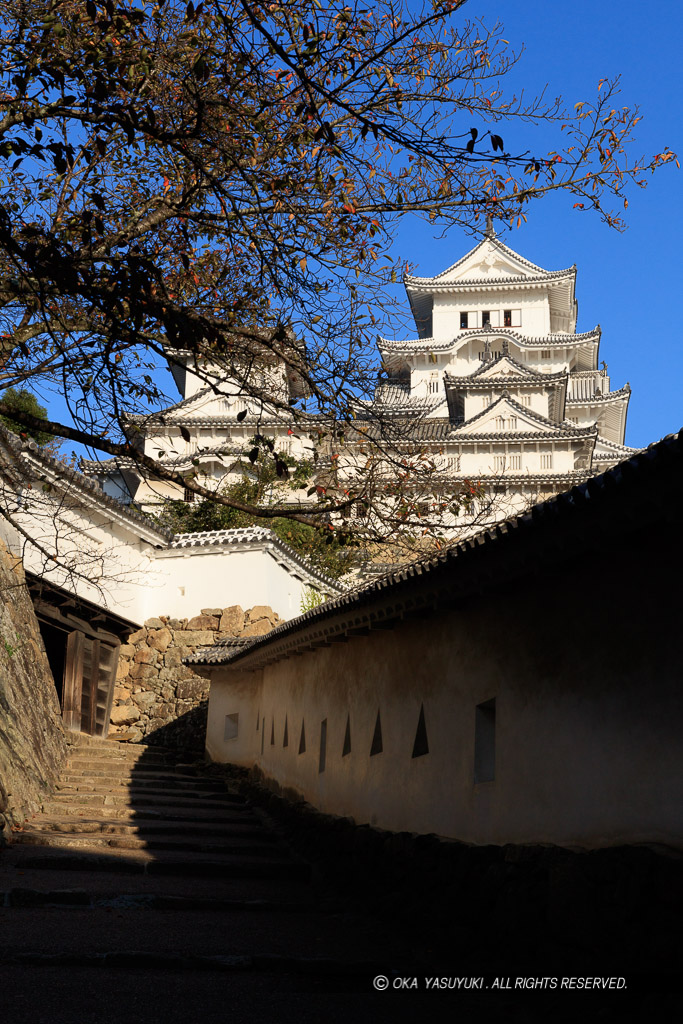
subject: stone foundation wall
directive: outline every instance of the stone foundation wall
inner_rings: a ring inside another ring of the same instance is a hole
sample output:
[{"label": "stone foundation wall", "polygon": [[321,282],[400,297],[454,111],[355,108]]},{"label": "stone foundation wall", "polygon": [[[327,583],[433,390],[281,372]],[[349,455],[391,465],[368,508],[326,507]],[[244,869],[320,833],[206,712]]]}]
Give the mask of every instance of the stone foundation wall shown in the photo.
[{"label": "stone foundation wall", "polygon": [[283,621],[269,606],[256,606],[245,612],[239,605],[225,608],[207,608],[191,619],[175,619],[164,615],[146,621],[143,628],[132,634],[120,649],[119,664],[109,735],[123,741],[152,743],[189,749],[204,750],[209,681],[182,664],[182,660],[201,647],[209,646],[224,639],[263,635]]},{"label": "stone foundation wall", "polygon": [[20,561],[11,555],[0,540],[0,846],[14,825],[19,825],[29,813],[39,810],[44,798],[50,794],[66,755],[66,745],[58,697]]}]

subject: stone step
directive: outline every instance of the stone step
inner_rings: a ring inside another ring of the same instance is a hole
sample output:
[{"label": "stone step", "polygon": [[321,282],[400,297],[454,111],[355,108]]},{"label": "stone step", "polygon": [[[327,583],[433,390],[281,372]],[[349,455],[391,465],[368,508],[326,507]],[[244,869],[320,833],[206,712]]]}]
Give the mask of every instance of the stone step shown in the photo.
[{"label": "stone step", "polygon": [[130,760],[147,759],[151,760],[165,759],[176,762],[194,762],[202,759],[202,755],[198,752],[188,752],[184,753],[166,748],[154,746],[119,744],[114,743],[105,745],[81,745],[71,746],[67,751],[68,757],[101,758],[113,758]]},{"label": "stone step", "polygon": [[225,780],[202,777],[199,771],[192,772],[188,771],[174,771],[170,769],[150,769],[127,771],[108,770],[104,771],[73,769],[67,769],[61,774],[60,779],[66,781],[90,780],[97,782],[115,782],[135,778],[141,781],[158,780],[162,782],[178,780],[190,782],[195,781],[225,786],[228,784]]},{"label": "stone step", "polygon": [[247,805],[236,805],[226,809],[219,806],[200,807],[190,802],[187,806],[179,807],[173,804],[162,806],[155,804],[147,806],[137,805],[133,806],[96,803],[72,803],[61,801],[47,801],[43,806],[43,814],[52,817],[68,816],[76,819],[86,816],[90,818],[106,814],[107,819],[119,819],[140,822],[152,820],[169,821],[206,821],[226,824],[257,820],[253,810]]},{"label": "stone step", "polygon": [[229,836],[259,839],[263,842],[274,843],[279,841],[277,836],[256,821],[246,824],[242,818],[233,823],[190,821],[170,821],[151,819],[145,822],[135,818],[134,823],[128,824],[120,821],[103,819],[79,819],[41,817],[13,834],[16,840],[24,831],[61,833],[65,835],[86,834],[145,836],[155,837],[167,834],[179,836],[189,835],[194,837]]},{"label": "stone step", "polygon": [[82,834],[73,833],[67,834],[54,831],[26,829],[13,837],[13,844],[58,848],[81,849],[91,849],[97,852],[102,849],[131,850],[162,850],[251,857],[281,857],[282,853],[274,843],[261,843],[253,839],[230,836],[208,839],[185,837],[154,837],[122,836],[90,833]]},{"label": "stone step", "polygon": [[113,739],[104,740],[99,737],[89,737],[91,742],[84,742],[86,734],[81,734],[76,743],[69,743],[70,752],[81,752],[104,754],[116,754],[120,756],[143,756],[147,754],[163,754],[173,757],[177,760],[187,759],[198,755],[193,751],[186,751],[155,744],[131,743],[123,742]]},{"label": "stone step", "polygon": [[214,808],[229,809],[246,805],[242,797],[226,793],[212,795],[203,793],[193,799],[190,791],[177,796],[165,790],[140,790],[136,788],[119,792],[108,791],[104,793],[59,791],[52,795],[51,802],[60,805],[100,807],[123,806],[132,808],[153,806],[161,808],[174,806],[179,808],[192,807],[207,809]]},{"label": "stone step", "polygon": [[184,856],[168,851],[157,851],[153,853],[146,850],[126,851],[111,849],[106,854],[80,850],[63,851],[57,848],[43,847],[21,858],[21,867],[32,870],[39,869],[51,871],[79,871],[190,877],[227,879],[236,878],[309,880],[311,868],[305,863],[292,859],[248,858],[237,855],[223,855],[196,853]]},{"label": "stone step", "polygon": [[[66,768],[74,767],[89,770],[139,770],[150,769],[173,770],[174,760],[165,757],[159,758],[128,758],[112,755],[93,756],[87,755],[67,756],[65,763]],[[182,766],[185,770],[196,767],[193,763]]]},{"label": "stone step", "polygon": [[230,899],[205,896],[173,895],[157,891],[104,893],[81,888],[40,889],[25,887],[14,887],[4,891],[0,890],[0,908],[79,907],[100,908],[116,910],[157,910],[183,912],[238,913],[279,913],[289,914],[311,913],[310,904],[305,900],[279,900],[271,898],[252,898]]},{"label": "stone step", "polygon": [[[101,749],[102,750],[113,749],[117,749],[122,751],[131,750],[143,751],[148,750],[157,751],[162,750],[171,752],[172,748],[164,747],[160,745],[139,743],[133,744],[121,741],[113,737],[104,738],[90,735],[85,733],[73,733],[69,732],[67,741],[70,747],[75,748],[81,747]],[[176,755],[180,752],[175,751]]]},{"label": "stone step", "polygon": [[211,794],[227,794],[234,796],[223,783],[188,778],[182,779],[164,778],[141,779],[134,776],[105,780],[95,779],[85,773],[81,776],[62,776],[55,788],[55,792],[84,792],[107,793],[130,790],[174,792],[181,794],[187,791]]}]

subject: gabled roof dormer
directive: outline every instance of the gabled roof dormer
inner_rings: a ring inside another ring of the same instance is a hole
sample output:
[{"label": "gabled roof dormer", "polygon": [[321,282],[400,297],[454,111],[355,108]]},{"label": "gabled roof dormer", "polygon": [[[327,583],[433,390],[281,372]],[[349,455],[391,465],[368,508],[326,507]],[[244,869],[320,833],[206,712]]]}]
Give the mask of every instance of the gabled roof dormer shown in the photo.
[{"label": "gabled roof dormer", "polygon": [[422,277],[405,274],[404,283],[420,337],[428,336],[432,329],[432,310],[436,296],[450,294],[457,303],[459,295],[464,297],[473,293],[529,290],[545,292],[548,296],[551,314],[551,329],[575,330],[578,307],[575,298],[576,266],[556,271],[548,271],[526,259],[503,243],[490,225],[483,240],[462,258],[434,277]]},{"label": "gabled roof dormer", "polygon": [[508,394],[504,394],[485,409],[462,424],[456,431],[458,436],[505,435],[554,435],[558,437],[595,435],[597,431],[595,427],[579,427],[566,423],[556,423],[520,404]]}]

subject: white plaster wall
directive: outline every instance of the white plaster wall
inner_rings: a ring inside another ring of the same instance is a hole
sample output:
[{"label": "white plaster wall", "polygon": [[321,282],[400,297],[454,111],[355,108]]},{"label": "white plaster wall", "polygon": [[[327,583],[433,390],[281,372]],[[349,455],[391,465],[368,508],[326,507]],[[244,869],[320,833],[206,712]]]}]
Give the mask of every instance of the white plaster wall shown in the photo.
[{"label": "white plaster wall", "polygon": [[460,332],[460,313],[486,310],[493,311],[500,311],[500,326],[504,309],[521,309],[521,326],[513,329],[528,336],[543,336],[550,331],[550,309],[548,295],[539,290],[526,295],[522,292],[492,292],[485,294],[474,293],[460,297],[449,295],[434,295],[432,331],[434,339],[445,340],[458,336]]},{"label": "white plaster wall", "polygon": [[144,539],[134,523],[129,523],[95,501],[89,507],[87,497],[74,491],[42,491],[37,483],[22,495],[21,506],[13,513],[16,522],[34,543],[19,535],[17,542],[25,569],[73,593],[135,622],[141,622],[147,589],[153,576],[153,538]]},{"label": "white plaster wall", "polygon": [[248,609],[255,605],[268,605],[285,620],[300,614],[302,598],[309,585],[276,561],[264,546],[241,549],[232,545],[224,547],[192,547],[157,551],[153,567],[155,578],[146,591],[145,601],[146,617],[162,614],[178,618],[195,616],[202,607],[225,607],[236,604]]},{"label": "white plaster wall", "polygon": [[[681,700],[678,691],[679,666],[674,642],[655,612],[644,626],[649,640],[630,645],[630,623],[611,618],[606,639],[590,634],[579,587],[561,600],[561,615],[543,592],[504,593],[471,607],[301,655],[264,668],[261,677],[215,669],[211,685],[208,750],[213,759],[259,766],[265,774],[322,810],[397,831],[431,832],[473,843],[548,843],[594,847],[647,841],[683,846],[683,760],[680,748]],[[477,704],[496,698],[496,765],[494,782],[474,782],[475,717]],[[424,705],[430,753],[417,759],[411,756],[420,707]],[[241,737],[230,744],[221,740],[225,714],[239,712]],[[378,708],[381,714],[384,752],[369,756]],[[319,772],[320,726],[327,720],[326,767]],[[347,714],[350,719],[352,752],[341,757]],[[607,587],[614,599],[628,584],[626,577]],[[306,729],[306,753],[298,754],[302,718]],[[289,745],[283,748],[284,715],[288,721]]]}]

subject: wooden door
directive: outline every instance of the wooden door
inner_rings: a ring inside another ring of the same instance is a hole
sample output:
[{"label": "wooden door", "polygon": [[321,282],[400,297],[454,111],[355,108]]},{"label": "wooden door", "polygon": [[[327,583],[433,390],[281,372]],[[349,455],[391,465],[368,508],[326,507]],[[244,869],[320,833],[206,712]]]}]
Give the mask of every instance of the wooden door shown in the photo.
[{"label": "wooden door", "polygon": [[68,635],[65,665],[62,705],[64,723],[68,730],[107,737],[118,661],[119,646],[107,642],[75,630]]}]

